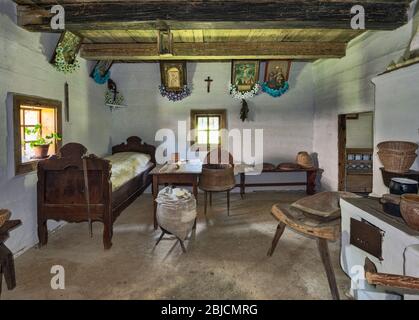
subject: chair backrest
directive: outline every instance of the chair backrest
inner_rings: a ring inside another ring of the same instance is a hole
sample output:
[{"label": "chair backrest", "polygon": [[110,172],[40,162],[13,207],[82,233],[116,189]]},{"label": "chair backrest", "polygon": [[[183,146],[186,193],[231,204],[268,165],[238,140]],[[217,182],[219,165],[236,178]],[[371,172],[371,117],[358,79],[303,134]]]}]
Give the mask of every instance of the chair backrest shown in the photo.
[{"label": "chair backrest", "polygon": [[226,150],[219,147],[208,152],[208,153],[204,161],[204,164],[229,164],[234,165],[234,163],[233,156]]}]

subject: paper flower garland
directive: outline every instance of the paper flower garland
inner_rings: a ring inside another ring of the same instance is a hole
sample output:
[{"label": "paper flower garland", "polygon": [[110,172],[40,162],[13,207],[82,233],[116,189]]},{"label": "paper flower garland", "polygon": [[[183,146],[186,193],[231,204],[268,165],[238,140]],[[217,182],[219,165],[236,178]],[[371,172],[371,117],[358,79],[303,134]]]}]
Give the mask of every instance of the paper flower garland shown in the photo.
[{"label": "paper flower garland", "polygon": [[73,63],[71,64],[67,63],[64,56],[64,48],[61,46],[57,46],[54,66],[57,70],[66,74],[72,73],[81,67],[80,66],[80,65],[77,59],[78,58],[75,58]]},{"label": "paper flower garland", "polygon": [[191,94],[191,92],[187,85],[185,85],[181,91],[177,92],[172,91],[168,91],[165,86],[161,85],[159,87],[160,92],[162,96],[167,98],[170,101],[175,102],[183,100]]},{"label": "paper flower garland", "polygon": [[124,98],[122,94],[118,92],[117,91],[115,95],[115,92],[109,89],[108,89],[105,94],[105,104],[122,105],[124,102]]},{"label": "paper flower garland", "polygon": [[280,88],[270,88],[266,82],[262,83],[262,85],[261,87],[263,92],[264,92],[275,98],[279,97],[286,93],[289,89],[289,83],[286,81],[285,80],[284,86]]},{"label": "paper flower garland", "polygon": [[93,78],[95,82],[99,84],[103,84],[107,82],[109,79],[111,74],[109,69],[103,76],[102,76],[100,71],[98,67],[95,67],[94,71],[93,72]]},{"label": "paper flower garland", "polygon": [[229,87],[230,93],[230,94],[234,99],[238,99],[239,100],[252,98],[258,94],[260,90],[260,85],[257,83],[253,86],[251,90],[242,92],[239,91],[236,85],[230,83]]}]

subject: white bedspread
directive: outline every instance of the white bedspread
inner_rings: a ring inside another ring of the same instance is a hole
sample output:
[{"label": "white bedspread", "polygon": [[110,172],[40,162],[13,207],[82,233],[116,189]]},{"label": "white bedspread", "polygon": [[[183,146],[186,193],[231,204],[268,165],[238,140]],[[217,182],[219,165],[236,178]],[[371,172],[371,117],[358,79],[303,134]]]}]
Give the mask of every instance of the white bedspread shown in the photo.
[{"label": "white bedspread", "polygon": [[147,168],[147,164],[149,163],[151,158],[150,155],[140,153],[132,152],[124,152],[118,153],[104,158],[111,162],[112,166],[111,183],[112,181],[112,191],[119,189],[123,184],[132,179],[136,176],[142,173]]}]

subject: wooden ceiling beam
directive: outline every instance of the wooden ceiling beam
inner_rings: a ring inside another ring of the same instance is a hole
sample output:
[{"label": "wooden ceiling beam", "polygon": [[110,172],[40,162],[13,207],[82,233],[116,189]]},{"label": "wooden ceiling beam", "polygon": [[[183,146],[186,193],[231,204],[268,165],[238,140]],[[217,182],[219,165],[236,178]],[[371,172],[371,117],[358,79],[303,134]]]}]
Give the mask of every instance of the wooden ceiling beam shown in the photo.
[{"label": "wooden ceiling beam", "polygon": [[321,58],[339,58],[345,56],[346,44],[338,42],[214,42],[210,43],[173,43],[173,56],[159,56],[157,45],[152,43],[135,43],[85,44],[82,45],[80,53],[82,57],[88,60],[108,60],[131,61],[136,60],[140,61],[155,60],[220,60],[243,59],[281,59],[304,60],[315,60]]},{"label": "wooden ceiling beam", "polygon": [[[167,26],[173,29],[179,29],[254,28],[332,28],[351,29],[350,22],[352,17],[350,10],[354,4],[360,4],[364,6],[366,13],[366,28],[370,30],[390,30],[399,27],[407,22],[407,10],[409,2],[405,0],[379,1],[368,0],[364,1],[326,0],[321,1],[307,0],[220,1],[219,0],[207,1],[196,0],[190,1],[162,1],[156,0],[99,2],[79,1],[73,0],[73,2],[61,1],[55,1],[63,5],[66,13],[66,29],[74,31],[80,30],[105,29],[156,29]],[[51,4],[46,4],[42,1],[31,0],[17,7],[19,25],[29,30],[36,31],[50,31]]]}]

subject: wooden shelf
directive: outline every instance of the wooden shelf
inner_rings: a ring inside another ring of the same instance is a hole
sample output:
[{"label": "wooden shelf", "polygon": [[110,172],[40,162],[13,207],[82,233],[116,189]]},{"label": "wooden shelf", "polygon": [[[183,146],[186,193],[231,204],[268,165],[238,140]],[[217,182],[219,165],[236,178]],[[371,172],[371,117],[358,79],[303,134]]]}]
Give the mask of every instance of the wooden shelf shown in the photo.
[{"label": "wooden shelf", "polygon": [[[346,191],[353,192],[372,192],[372,170],[373,160],[372,162],[373,149],[369,148],[346,148],[346,158],[345,162],[346,168],[346,175],[345,179],[346,187]],[[362,159],[358,160],[355,159],[351,160],[348,159],[348,155],[352,155],[354,157],[359,154],[362,157],[367,156],[371,159],[367,160]],[[351,167],[355,164],[356,168]],[[363,164],[363,168],[359,167]]]},{"label": "wooden shelf", "polygon": [[347,175],[368,175],[372,176],[373,174],[373,173],[369,171],[370,172],[366,172],[358,171],[360,172],[354,171],[347,171]]}]

